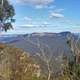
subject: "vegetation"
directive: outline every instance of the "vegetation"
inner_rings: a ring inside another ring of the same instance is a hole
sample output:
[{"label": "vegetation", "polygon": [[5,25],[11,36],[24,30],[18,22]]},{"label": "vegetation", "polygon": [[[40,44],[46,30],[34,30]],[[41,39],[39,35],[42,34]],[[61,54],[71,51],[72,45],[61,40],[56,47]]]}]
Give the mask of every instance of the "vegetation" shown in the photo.
[{"label": "vegetation", "polygon": [[[69,48],[72,50],[71,53],[72,52],[74,60],[70,61],[65,55],[62,56],[63,62],[61,65],[61,72],[59,73],[54,73],[53,68],[54,64],[51,63],[53,63],[52,60],[53,60],[52,57],[47,58],[49,57],[45,54],[45,52],[43,48],[40,44],[39,42],[36,46],[38,46],[39,49],[40,47],[40,55],[38,52],[36,55],[37,58],[41,64],[37,63],[37,60],[35,59],[33,59],[33,57],[29,55],[29,54],[18,49],[13,47],[14,46],[3,45],[5,44],[0,44],[0,80],[79,80],[80,78],[80,66],[79,57],[76,56],[79,56],[79,48],[80,50],[79,43],[79,39],[77,40],[75,45],[76,47],[76,48],[74,47],[73,46],[72,41],[72,37],[70,41],[70,38],[67,42],[68,45],[69,43]],[[50,50],[47,45],[45,47],[47,46],[47,50],[48,49]],[[73,53],[73,52],[75,49],[75,53]],[[35,43],[31,43],[34,44],[35,46]],[[74,55],[75,54],[75,57]],[[73,49],[72,48],[73,47]]]},{"label": "vegetation", "polygon": [[[54,66],[53,62],[52,55],[48,56],[45,54],[45,51],[39,42],[36,46],[40,49],[40,53],[37,53],[36,55],[40,61],[41,62],[42,60],[42,63],[41,64],[37,63],[39,64],[36,63],[37,61],[33,59],[33,58],[29,56],[29,54],[18,49],[11,46],[3,45],[5,44],[0,44],[0,80],[80,80],[80,41],[78,38],[74,43],[74,41],[73,37],[68,35],[67,38],[67,43],[69,47],[71,50],[71,52],[73,55],[74,60],[73,61],[67,60],[69,59],[65,56],[62,56],[63,62],[61,67],[61,71],[60,74],[56,73],[54,73],[53,68],[53,64]],[[0,0],[0,30],[2,30],[6,31],[14,27],[12,27],[12,22],[14,22],[13,15],[14,17],[15,13],[13,6],[7,1],[9,0]],[[50,48],[46,45],[45,46],[50,52]],[[35,45],[35,43],[31,42],[31,43]]]},{"label": "vegetation", "polygon": [[[67,41],[66,41],[68,45],[71,50],[71,52],[73,56],[70,57],[73,57],[74,60],[70,61],[67,57],[68,56],[62,55],[63,64],[62,62],[61,67],[61,72],[59,73],[55,73],[53,69],[54,63],[53,65],[52,59],[53,61],[52,57],[53,59],[52,55],[47,57],[46,53],[45,55],[45,50],[44,49],[39,42],[39,39],[37,45],[34,43],[29,39],[29,42],[31,42],[31,44],[35,45],[40,49],[40,53],[36,53],[35,55],[36,55],[38,59],[40,59],[39,62],[40,67],[41,65],[42,73],[41,74],[45,75],[45,76],[44,80],[79,80],[80,78],[80,66],[79,62],[77,62],[79,58],[78,55],[79,57],[79,53],[78,53],[80,49],[79,44],[79,39],[77,39],[74,43],[73,40],[74,40],[72,36],[67,36]],[[45,46],[50,52],[50,48],[46,45]],[[35,60],[35,62],[38,61],[38,60]],[[44,65],[44,69],[43,67]],[[46,67],[46,70],[45,69]],[[46,72],[46,75],[45,73]]]},{"label": "vegetation", "polygon": [[73,44],[73,40],[75,40],[71,37],[70,39],[67,39],[67,43],[69,46],[73,55],[74,61],[69,61],[66,56],[63,58],[63,61],[65,61],[63,69],[63,73],[61,77],[61,80],[80,80],[80,59],[79,61],[80,57],[80,49],[79,44],[80,46],[79,37]]},{"label": "vegetation", "polygon": [[40,66],[34,63],[34,62],[29,56],[27,53],[23,52],[20,50],[16,48],[9,46],[3,45],[5,44],[0,44],[0,80],[42,80],[42,77],[40,75]]},{"label": "vegetation", "polygon": [[0,30],[2,30],[6,31],[12,28],[13,28],[11,23],[15,21],[13,18],[13,17],[15,14],[15,12],[13,6],[7,1],[9,0],[0,0]]}]

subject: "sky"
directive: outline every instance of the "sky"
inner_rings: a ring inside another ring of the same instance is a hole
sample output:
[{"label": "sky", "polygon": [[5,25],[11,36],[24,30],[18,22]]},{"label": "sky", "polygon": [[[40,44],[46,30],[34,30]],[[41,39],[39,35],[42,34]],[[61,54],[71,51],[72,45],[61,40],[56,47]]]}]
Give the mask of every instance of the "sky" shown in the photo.
[{"label": "sky", "polygon": [[15,14],[14,19],[15,17],[16,21],[13,25],[14,29],[13,30],[9,30],[7,33],[3,32],[1,33],[4,34],[23,34],[37,32],[54,32],[52,33],[57,32],[55,33],[65,31],[70,31],[74,33],[79,33],[80,31],[80,0],[9,0],[10,4],[12,4],[13,5],[15,10]]}]

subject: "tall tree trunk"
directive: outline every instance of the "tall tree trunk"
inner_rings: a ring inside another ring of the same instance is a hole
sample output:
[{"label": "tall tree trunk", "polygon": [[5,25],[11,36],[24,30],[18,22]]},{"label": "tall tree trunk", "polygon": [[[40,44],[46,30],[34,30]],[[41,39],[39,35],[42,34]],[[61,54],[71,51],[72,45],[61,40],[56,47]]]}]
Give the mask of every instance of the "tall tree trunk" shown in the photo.
[{"label": "tall tree trunk", "polygon": [[48,80],[50,80],[51,76],[51,71],[49,63],[47,63],[48,69]]}]

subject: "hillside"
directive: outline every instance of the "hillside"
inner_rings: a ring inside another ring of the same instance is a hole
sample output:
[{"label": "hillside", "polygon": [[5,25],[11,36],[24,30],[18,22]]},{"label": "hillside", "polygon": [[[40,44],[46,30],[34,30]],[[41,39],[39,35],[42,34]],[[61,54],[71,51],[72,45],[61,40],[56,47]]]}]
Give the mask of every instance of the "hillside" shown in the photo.
[{"label": "hillside", "polygon": [[[52,66],[51,64],[52,68],[52,71],[56,73],[56,72],[60,72],[60,67],[63,62],[62,57],[63,55],[67,56],[69,60],[73,60],[73,59],[70,48],[68,46],[66,40],[67,40],[67,36],[71,37],[73,35],[69,32],[64,32],[60,33],[36,33],[21,35],[13,36],[9,37],[11,36],[2,38],[2,41],[0,42],[3,42],[9,45],[14,46],[22,50],[23,51],[27,52],[30,56],[32,58],[34,58],[35,62],[39,65],[40,65],[43,72],[42,73],[46,74],[47,70],[48,72],[46,62],[44,62],[44,56],[46,57],[46,59],[51,60]],[[43,57],[43,52],[44,54],[44,55]]]},{"label": "hillside", "polygon": [[66,32],[62,33],[35,33],[18,36],[16,39],[18,40],[14,40],[10,42],[8,42],[9,45],[13,45],[23,50],[24,51],[28,52],[31,56],[35,56],[38,52],[40,55],[41,51],[40,48],[44,50],[46,56],[50,58],[50,56],[52,56],[54,60],[60,56],[64,54],[67,56],[68,56],[69,59],[71,59],[70,56],[71,58],[71,54],[70,49],[67,44],[66,42],[67,38],[68,35],[72,36],[73,35],[69,32]]},{"label": "hillside", "polygon": [[[49,48],[51,49],[51,54],[53,54],[55,56],[59,55],[61,53],[66,53],[64,54],[70,53],[70,51],[67,45],[66,41],[68,33],[67,33],[64,35],[60,33],[31,33],[33,34],[20,35],[14,38],[14,37],[10,39],[10,37],[8,40],[8,37],[6,41],[5,39],[5,43],[8,44],[13,45],[23,50],[24,51],[28,52],[33,55],[34,54],[40,52],[40,50],[37,46],[37,44],[39,44],[43,47],[45,48],[46,47],[45,51],[47,55],[49,52],[50,54],[49,50],[46,49]],[[69,33],[70,35],[72,34],[70,33]]]},{"label": "hillside", "polygon": [[[77,50],[76,49],[75,47],[76,59],[75,58],[75,57],[71,51],[71,48],[70,48],[68,43],[67,42],[68,39],[74,39],[74,42],[70,44],[74,44],[76,38],[75,38],[71,33],[67,32],[64,33],[37,33],[22,35],[15,36],[15,38],[13,37],[7,37],[7,43],[5,38],[6,45],[1,43],[0,44],[0,80],[65,80],[63,79],[68,80],[68,79],[75,80],[79,80],[80,76],[80,65],[74,60],[80,60],[80,58],[76,51],[78,50],[79,49],[80,51],[80,39],[78,42],[76,46],[78,46]],[[76,73],[74,74],[78,76],[74,76],[73,72],[74,73]],[[8,39],[11,39],[9,42]]]},{"label": "hillside", "polygon": [[11,36],[7,37],[9,36],[2,38],[1,37],[2,41],[1,42],[14,46],[26,52],[28,52],[31,57],[34,57],[35,61],[39,64],[43,65],[43,70],[46,70],[44,66],[45,66],[44,63],[45,62],[41,59],[39,59],[39,54],[42,58],[42,56],[43,51],[47,59],[51,59],[49,58],[53,59],[50,61],[54,64],[55,64],[53,68],[54,70],[58,70],[60,69],[59,65],[60,66],[62,62],[62,55],[66,55],[70,61],[71,60],[74,59],[70,57],[72,57],[71,51],[67,44],[66,39],[67,41],[67,37],[71,37],[73,34],[69,32],[63,32],[61,33],[36,33],[21,35],[13,36],[9,37]]}]

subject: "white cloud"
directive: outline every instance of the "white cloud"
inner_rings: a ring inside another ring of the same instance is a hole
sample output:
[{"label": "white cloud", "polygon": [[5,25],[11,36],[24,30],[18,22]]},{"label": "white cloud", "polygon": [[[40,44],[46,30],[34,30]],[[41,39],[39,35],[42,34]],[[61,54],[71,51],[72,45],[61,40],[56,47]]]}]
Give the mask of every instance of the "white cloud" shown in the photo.
[{"label": "white cloud", "polygon": [[18,3],[24,4],[38,6],[36,7],[40,8],[49,4],[55,1],[53,0],[17,0],[17,4]]},{"label": "white cloud", "polygon": [[20,28],[29,28],[36,27],[36,25],[32,24],[23,24],[25,25],[20,25]]},{"label": "white cloud", "polygon": [[55,8],[57,6],[51,5],[44,5],[46,6],[42,5],[36,5],[35,7],[36,9],[40,9],[45,8],[46,9],[50,9],[50,10]]},{"label": "white cloud", "polygon": [[50,12],[50,18],[64,18],[64,15],[59,13],[52,12],[51,14]]},{"label": "white cloud", "polygon": [[36,5],[35,8],[38,9],[46,8],[47,6],[40,5]]},{"label": "white cloud", "polygon": [[32,17],[27,16],[23,18],[25,21],[32,21]]},{"label": "white cloud", "polygon": [[45,21],[39,26],[43,27],[47,27],[50,26],[50,23],[46,21]]},{"label": "white cloud", "polygon": [[42,24],[47,25],[48,25],[50,24],[46,21]]},{"label": "white cloud", "polygon": [[61,12],[65,9],[54,9],[54,10],[49,12],[49,17],[52,18],[64,18],[64,14]]},{"label": "white cloud", "polygon": [[64,9],[55,9],[54,12],[56,13],[60,13],[64,11]]}]

